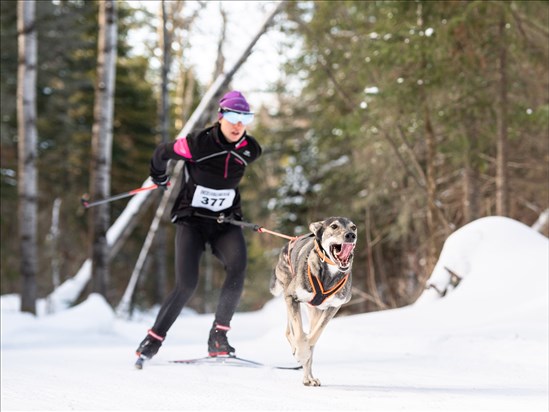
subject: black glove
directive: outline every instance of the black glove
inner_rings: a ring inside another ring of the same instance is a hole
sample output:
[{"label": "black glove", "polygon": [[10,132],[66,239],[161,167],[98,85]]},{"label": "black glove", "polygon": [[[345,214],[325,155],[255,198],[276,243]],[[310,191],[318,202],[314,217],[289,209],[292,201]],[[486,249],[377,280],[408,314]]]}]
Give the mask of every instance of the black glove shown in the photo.
[{"label": "black glove", "polygon": [[153,182],[155,184],[162,190],[166,191],[168,188],[170,177],[170,176],[165,174],[163,175],[151,175],[151,179]]}]

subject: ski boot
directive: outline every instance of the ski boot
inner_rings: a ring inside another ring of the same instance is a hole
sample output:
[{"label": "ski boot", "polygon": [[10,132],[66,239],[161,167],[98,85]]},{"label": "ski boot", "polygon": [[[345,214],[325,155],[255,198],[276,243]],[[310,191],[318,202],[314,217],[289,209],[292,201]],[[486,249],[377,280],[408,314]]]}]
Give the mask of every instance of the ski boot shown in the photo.
[{"label": "ski boot", "polygon": [[218,324],[214,322],[214,323],[210,332],[208,342],[208,353],[210,357],[225,356],[235,356],[235,348],[230,345],[227,338],[227,333],[231,327]]},{"label": "ski boot", "polygon": [[162,344],[164,338],[157,334],[151,329],[148,333],[145,339],[141,342],[139,346],[136,350],[136,355],[139,357],[135,364],[136,368],[141,369],[145,360],[151,359],[158,351]]}]

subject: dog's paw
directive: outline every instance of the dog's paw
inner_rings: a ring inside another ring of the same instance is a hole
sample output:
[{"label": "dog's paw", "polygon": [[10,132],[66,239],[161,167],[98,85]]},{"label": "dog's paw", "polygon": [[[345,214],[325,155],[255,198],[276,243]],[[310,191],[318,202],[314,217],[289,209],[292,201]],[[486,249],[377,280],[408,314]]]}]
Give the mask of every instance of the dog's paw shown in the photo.
[{"label": "dog's paw", "polygon": [[303,383],[306,386],[321,386],[320,380],[311,376],[304,378]]}]

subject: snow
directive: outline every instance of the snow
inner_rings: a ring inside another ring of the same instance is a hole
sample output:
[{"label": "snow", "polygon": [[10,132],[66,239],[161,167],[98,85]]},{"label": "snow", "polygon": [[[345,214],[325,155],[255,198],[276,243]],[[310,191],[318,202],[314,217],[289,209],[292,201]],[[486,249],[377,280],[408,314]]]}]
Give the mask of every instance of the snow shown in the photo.
[{"label": "snow", "polygon": [[[142,313],[131,321],[119,319],[100,295],[92,295],[78,306],[48,315],[45,302],[40,302],[38,316],[20,313],[18,295],[4,295],[1,299],[2,410],[153,410],[302,411],[393,410],[449,411],[454,410],[548,411],[549,407],[548,311],[549,239],[520,223],[503,217],[488,217],[476,221],[458,230],[447,239],[429,283],[447,292],[441,299],[434,288],[427,289],[415,304],[399,309],[336,318],[327,327],[315,349],[313,372],[323,382],[321,387],[303,387],[301,371],[209,365],[188,365],[168,364],[169,360],[204,356],[212,316],[185,311],[172,328],[159,354],[140,371],[133,368],[135,349],[154,320],[154,313]],[[260,311],[236,314],[228,337],[240,356],[269,364],[294,365],[284,333],[286,315],[283,301],[278,298],[270,301]],[[459,285],[453,288],[446,267],[461,278]]]}]

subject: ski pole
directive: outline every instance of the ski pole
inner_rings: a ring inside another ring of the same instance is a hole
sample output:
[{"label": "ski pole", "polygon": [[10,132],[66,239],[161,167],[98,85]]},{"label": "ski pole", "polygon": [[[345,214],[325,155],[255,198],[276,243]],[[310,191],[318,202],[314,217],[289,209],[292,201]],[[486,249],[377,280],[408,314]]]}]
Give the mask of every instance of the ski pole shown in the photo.
[{"label": "ski pole", "polygon": [[[90,202],[88,198],[88,194],[84,194],[81,199],[81,203],[85,208],[89,208],[98,205],[107,203],[131,196],[144,191],[153,190],[158,188],[158,185],[154,184],[153,185],[142,187],[135,189],[116,195],[100,200]],[[168,187],[170,184],[168,181]]]}]

